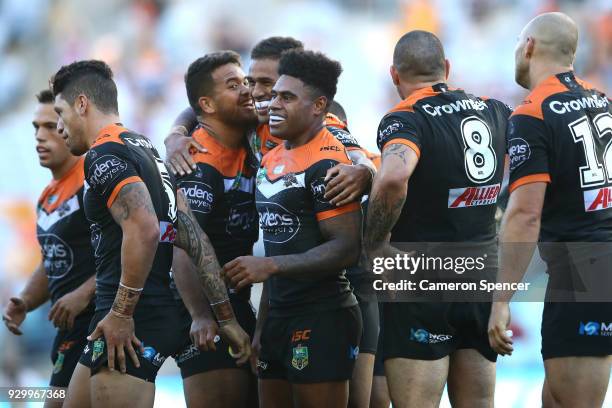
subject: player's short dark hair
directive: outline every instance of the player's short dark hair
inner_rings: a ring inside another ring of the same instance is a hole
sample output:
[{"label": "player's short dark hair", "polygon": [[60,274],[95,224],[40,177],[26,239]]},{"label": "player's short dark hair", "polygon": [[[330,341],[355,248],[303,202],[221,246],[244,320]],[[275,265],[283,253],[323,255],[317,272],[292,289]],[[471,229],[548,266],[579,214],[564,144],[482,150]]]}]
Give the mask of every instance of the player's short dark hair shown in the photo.
[{"label": "player's short dark hair", "polygon": [[413,76],[437,78],[441,76],[445,76],[446,70],[445,56],[442,44],[436,35],[430,32],[419,30],[415,30],[405,34],[400,38],[395,47],[393,57],[393,65],[401,75],[408,77]]},{"label": "player's short dark hair", "polygon": [[240,55],[232,50],[225,50],[207,54],[191,63],[185,75],[185,82],[187,94],[190,105],[194,111],[198,114],[202,113],[201,109],[198,102],[199,98],[203,96],[210,96],[214,86],[212,74],[218,67],[231,63],[241,66]]},{"label": "player's short dark hair", "polygon": [[292,37],[273,36],[265,39],[256,44],[251,51],[251,59],[255,60],[258,59],[273,59],[277,60],[281,58],[282,53],[289,50],[296,49],[302,50],[304,47],[302,42]]},{"label": "player's short dark hair", "polygon": [[334,115],[339,118],[342,122],[347,123],[347,116],[345,111],[341,104],[334,100],[333,100],[329,106],[329,113],[333,114]]},{"label": "player's short dark hair", "polygon": [[44,89],[39,92],[39,93],[35,95],[39,103],[44,104],[49,104],[54,102],[53,92],[49,89]]},{"label": "player's short dark hair", "polygon": [[118,114],[117,89],[116,85],[113,79],[113,73],[111,69],[105,62],[98,60],[81,60],[61,67],[51,80],[51,87],[54,97],[61,93],[63,98],[69,103],[73,103],[75,99],[78,95],[83,94],[94,103],[99,110],[105,113],[111,113]]},{"label": "player's short dark hair", "polygon": [[341,64],[337,61],[329,59],[324,53],[302,50],[290,50],[283,53],[279,62],[279,75],[286,75],[294,77],[300,80],[307,86],[315,90],[321,95],[327,97],[329,106],[336,93],[338,79],[342,71]]}]

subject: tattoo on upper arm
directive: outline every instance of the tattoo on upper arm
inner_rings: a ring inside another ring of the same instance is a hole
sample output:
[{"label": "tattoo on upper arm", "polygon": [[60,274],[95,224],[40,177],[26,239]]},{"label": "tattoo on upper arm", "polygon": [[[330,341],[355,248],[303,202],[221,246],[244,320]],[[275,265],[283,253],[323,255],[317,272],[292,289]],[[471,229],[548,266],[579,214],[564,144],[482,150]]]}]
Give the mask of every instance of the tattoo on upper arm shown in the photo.
[{"label": "tattoo on upper arm", "polygon": [[408,151],[409,147],[399,143],[395,143],[384,149],[382,155],[383,162],[387,157],[392,156],[396,156],[402,160],[404,164],[407,164],[408,156]]},{"label": "tattoo on upper arm", "polygon": [[114,219],[118,222],[124,221],[128,219],[135,209],[144,208],[148,213],[156,216],[156,213],[148,191],[144,183],[140,182],[128,184],[122,187],[118,195],[110,209]]}]

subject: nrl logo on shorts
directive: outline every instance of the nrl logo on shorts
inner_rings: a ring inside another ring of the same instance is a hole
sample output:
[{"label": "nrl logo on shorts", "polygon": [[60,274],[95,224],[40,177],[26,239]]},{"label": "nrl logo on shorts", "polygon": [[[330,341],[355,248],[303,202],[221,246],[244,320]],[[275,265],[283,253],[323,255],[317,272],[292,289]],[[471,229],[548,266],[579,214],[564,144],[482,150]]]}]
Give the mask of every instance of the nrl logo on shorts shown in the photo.
[{"label": "nrl logo on shorts", "polygon": [[301,370],[307,366],[309,362],[308,347],[299,345],[293,348],[293,352],[292,365],[296,370]]},{"label": "nrl logo on shorts", "polygon": [[64,354],[63,352],[59,352],[56,360],[54,365],[53,374],[57,374],[62,370],[64,361]]},{"label": "nrl logo on shorts", "polygon": [[94,362],[103,354],[104,348],[104,341],[100,339],[97,339],[93,344],[92,362]]}]

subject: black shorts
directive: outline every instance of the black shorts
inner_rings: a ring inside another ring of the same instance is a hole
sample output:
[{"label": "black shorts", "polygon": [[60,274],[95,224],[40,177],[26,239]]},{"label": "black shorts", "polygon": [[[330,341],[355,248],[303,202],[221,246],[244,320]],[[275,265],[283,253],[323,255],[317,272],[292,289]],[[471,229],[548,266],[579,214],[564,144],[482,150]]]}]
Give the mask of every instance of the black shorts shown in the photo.
[{"label": "black shorts", "polygon": [[379,315],[379,323],[380,331],[379,329],[378,339],[377,350],[375,358],[373,376],[385,376],[384,361],[384,353],[383,348],[384,340],[383,342],[384,324],[384,307],[385,303],[378,303]]},{"label": "black shorts", "polygon": [[[211,351],[205,352],[198,349],[191,341],[189,337],[189,332],[192,320],[187,310],[183,306],[183,321],[186,326],[187,338],[183,341],[187,342],[187,346],[174,356],[176,362],[181,372],[181,377],[184,379],[197,374],[219,369],[240,368],[250,371],[249,363],[241,366],[236,366],[236,359],[230,356],[229,351],[229,345],[224,340],[220,340],[216,345],[216,351]],[[242,328],[252,338],[255,329],[256,319],[254,310],[249,300],[236,297],[230,295],[232,307],[238,322]]]},{"label": "black shorts", "polygon": [[[135,332],[136,337],[141,341],[144,348],[144,353],[137,352],[141,366],[136,368],[126,352],[126,373],[149,382],[155,382],[156,375],[166,358],[174,355],[185,346],[185,339],[189,335],[181,318],[179,305],[167,305],[163,306],[137,306],[134,314]],[[88,342],[80,358],[80,363],[90,368],[92,376],[98,373],[102,367],[107,366],[107,349],[105,339],[101,338]],[[95,313],[88,332],[92,333],[97,324],[108,314],[108,310],[100,310]],[[117,361],[114,369],[119,370]]]},{"label": "black shorts", "polygon": [[53,369],[49,385],[55,387],[68,387],[72,375],[87,342],[86,338],[89,333],[89,327],[93,312],[81,315],[76,318],[72,329],[58,331],[53,344],[51,356],[51,360],[53,364]]},{"label": "black shorts", "polygon": [[612,355],[612,303],[605,303],[587,302],[581,303],[559,302],[546,302],[544,306],[541,331],[542,337],[542,355],[544,360],[557,357],[586,356],[603,356]]},{"label": "black shorts", "polygon": [[384,359],[395,358],[406,358],[422,360],[436,360],[444,357],[459,349],[475,349],[489,361],[495,362],[497,358],[495,351],[490,347],[488,339],[487,328],[491,305],[490,303],[418,303],[397,302],[384,304]]},{"label": "black shorts", "polygon": [[363,327],[361,339],[359,346],[360,353],[376,354],[378,341],[379,327],[379,320],[378,301],[362,299],[358,296],[357,297],[362,317]]},{"label": "black shorts", "polygon": [[260,355],[257,363],[259,379],[283,379],[293,383],[317,383],[349,380],[352,376],[354,365],[359,352],[359,342],[362,330],[361,312],[358,306],[350,307],[313,314],[287,317],[268,317],[262,330]]}]

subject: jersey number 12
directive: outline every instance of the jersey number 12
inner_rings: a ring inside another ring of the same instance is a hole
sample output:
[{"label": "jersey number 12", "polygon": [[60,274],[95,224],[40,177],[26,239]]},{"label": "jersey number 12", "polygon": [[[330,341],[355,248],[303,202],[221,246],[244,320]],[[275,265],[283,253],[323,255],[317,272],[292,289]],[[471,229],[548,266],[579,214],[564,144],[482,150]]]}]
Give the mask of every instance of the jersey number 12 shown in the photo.
[{"label": "jersey number 12", "polygon": [[586,165],[579,168],[581,183],[581,187],[589,187],[603,184],[606,182],[612,182],[612,138],[608,141],[603,154],[603,166],[599,161],[597,157],[596,147],[592,128],[594,127],[600,140],[606,135],[612,135],[612,114],[608,113],[603,113],[596,116],[591,123],[586,115],[568,125],[572,134],[575,143],[582,143],[585,153]]}]

